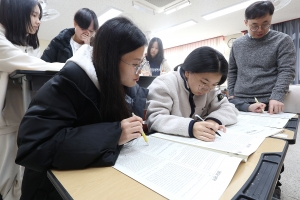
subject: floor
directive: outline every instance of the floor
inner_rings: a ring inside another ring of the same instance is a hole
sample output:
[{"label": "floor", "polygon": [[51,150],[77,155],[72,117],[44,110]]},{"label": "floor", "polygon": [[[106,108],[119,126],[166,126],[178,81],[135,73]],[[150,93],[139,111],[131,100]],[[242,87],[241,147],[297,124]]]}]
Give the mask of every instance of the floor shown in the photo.
[{"label": "floor", "polygon": [[299,123],[298,130],[296,144],[292,145],[289,146],[284,162],[285,169],[281,176],[281,184],[282,182],[281,191],[281,200],[300,200],[300,125]]}]

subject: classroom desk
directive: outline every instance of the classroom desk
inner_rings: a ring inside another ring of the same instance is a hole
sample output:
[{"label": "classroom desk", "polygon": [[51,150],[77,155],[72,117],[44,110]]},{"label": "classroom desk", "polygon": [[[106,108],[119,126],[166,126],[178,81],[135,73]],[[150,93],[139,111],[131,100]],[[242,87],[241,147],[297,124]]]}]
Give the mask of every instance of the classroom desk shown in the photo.
[{"label": "classroom desk", "polygon": [[287,137],[286,138],[276,137],[276,135],[270,137],[286,140],[291,145],[296,143],[298,129],[300,118],[299,114],[298,116],[297,114],[296,116],[290,119],[284,128],[284,131],[281,133],[287,135]]},{"label": "classroom desk", "polygon": [[24,113],[26,112],[32,98],[32,91],[33,93],[35,92],[46,82],[58,72],[56,71],[44,71],[24,70],[15,70],[8,76],[12,79],[14,79],[15,83],[17,83],[21,84],[22,88],[22,92],[24,109]]},{"label": "classroom desk", "polygon": [[[95,199],[141,199],[145,200],[149,199],[165,199],[165,198],[141,184],[111,167],[107,167],[103,168],[92,168],[81,170],[70,170],[62,171],[54,170],[48,171],[48,177],[64,199],[89,200]],[[288,141],[271,138],[267,138],[260,146],[255,153],[251,155],[246,163],[241,163],[228,187],[222,195],[221,200],[234,199],[252,199],[244,197],[256,195],[259,190],[263,190],[260,198],[254,198],[257,199],[271,199],[288,147]],[[256,170],[264,170],[269,173],[261,173]],[[250,193],[254,191],[254,195]]]}]

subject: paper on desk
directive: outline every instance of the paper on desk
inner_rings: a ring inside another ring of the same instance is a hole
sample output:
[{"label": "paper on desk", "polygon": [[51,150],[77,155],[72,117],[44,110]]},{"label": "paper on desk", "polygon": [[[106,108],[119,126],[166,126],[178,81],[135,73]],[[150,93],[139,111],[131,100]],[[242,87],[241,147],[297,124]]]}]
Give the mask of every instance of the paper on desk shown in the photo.
[{"label": "paper on desk", "polygon": [[229,133],[235,133],[239,134],[239,133],[251,135],[256,135],[260,136],[267,137],[283,132],[283,129],[281,128],[275,128],[264,126],[257,125],[253,124],[249,124],[237,123],[236,124],[226,127],[226,132]]},{"label": "paper on desk", "polygon": [[297,114],[293,113],[286,113],[282,112],[277,114],[272,114],[272,115],[267,112],[261,113],[245,112],[240,111],[239,113],[242,115],[246,115],[257,116],[264,117],[277,118],[290,119],[292,118]]},{"label": "paper on desk", "polygon": [[277,135],[273,135],[273,137],[286,138],[289,136],[286,134],[275,134]]},{"label": "paper on desk", "polygon": [[257,125],[270,127],[277,128],[282,128],[286,125],[289,120],[290,119],[284,118],[280,118],[262,117],[258,116],[246,115],[241,114],[240,116],[239,114],[237,118],[238,120],[237,124],[246,124],[244,125],[252,124]]},{"label": "paper on desk", "polygon": [[165,197],[169,199],[219,199],[229,184],[241,160],[240,158],[234,157],[203,149],[150,136],[148,138],[151,145],[147,146],[142,138],[137,139],[137,143],[131,146],[124,146],[119,156],[114,168],[118,170],[146,186]]},{"label": "paper on desk", "polygon": [[[240,131],[231,131],[227,129],[225,133],[219,130],[218,132],[223,136],[221,137],[216,136],[216,137],[214,142],[207,142],[194,138],[190,138],[159,133],[153,134],[153,137],[156,137],[178,142],[195,146],[215,151],[217,150],[221,153],[229,154],[233,154],[240,157],[245,161],[247,161],[248,156],[252,154],[260,145],[264,141],[265,137],[264,135],[254,134],[254,135],[243,133]],[[254,130],[258,132],[258,130],[252,129]],[[247,130],[250,131],[250,129]]]}]

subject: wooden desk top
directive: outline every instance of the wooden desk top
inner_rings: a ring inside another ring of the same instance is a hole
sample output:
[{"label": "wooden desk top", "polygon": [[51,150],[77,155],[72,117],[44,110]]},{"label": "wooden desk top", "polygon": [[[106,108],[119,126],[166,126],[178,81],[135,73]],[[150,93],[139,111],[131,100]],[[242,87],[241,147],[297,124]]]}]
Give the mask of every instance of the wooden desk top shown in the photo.
[{"label": "wooden desk top", "polygon": [[[52,172],[72,197],[77,200],[83,200],[90,199],[88,200],[109,199],[152,199],[165,199],[165,198],[125,175],[111,167],[107,167],[103,168],[91,168],[83,170],[74,170],[62,171],[52,170]],[[223,194],[221,198],[223,200],[231,199],[235,195],[248,179],[258,163],[262,153],[269,152],[282,152],[287,144],[287,141],[271,138],[266,138],[264,142],[260,146],[256,152],[251,155],[246,163],[241,163],[238,168],[230,184]]]}]

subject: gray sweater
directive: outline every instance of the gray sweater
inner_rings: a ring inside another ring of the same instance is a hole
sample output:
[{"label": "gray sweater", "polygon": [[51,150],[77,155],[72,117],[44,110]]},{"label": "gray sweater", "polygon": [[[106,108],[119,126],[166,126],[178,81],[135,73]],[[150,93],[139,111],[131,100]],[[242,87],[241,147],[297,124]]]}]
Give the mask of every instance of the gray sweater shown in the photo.
[{"label": "gray sweater", "polygon": [[233,44],[230,55],[229,63],[228,84],[229,96],[234,96],[234,98],[248,102],[254,102],[254,96],[261,102],[267,103],[270,100],[275,100],[283,102],[286,93],[287,93],[289,84],[293,81],[295,74],[295,64],[296,60],[295,49],[292,39],[286,34],[272,30],[270,30],[264,37],[257,39],[249,37],[249,35],[245,35],[237,39]]}]

